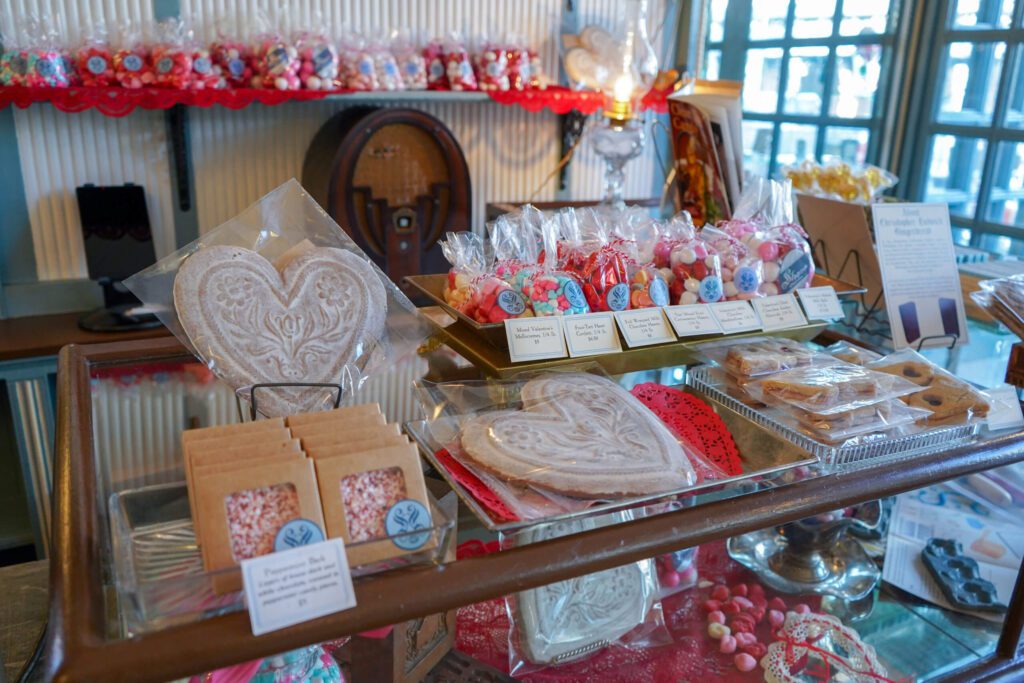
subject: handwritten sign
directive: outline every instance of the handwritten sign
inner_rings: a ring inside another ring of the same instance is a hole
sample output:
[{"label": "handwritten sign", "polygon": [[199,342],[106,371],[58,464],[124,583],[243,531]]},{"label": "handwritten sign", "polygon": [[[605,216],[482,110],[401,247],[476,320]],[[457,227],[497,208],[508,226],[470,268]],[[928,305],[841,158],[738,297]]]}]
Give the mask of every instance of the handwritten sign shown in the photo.
[{"label": "handwritten sign", "polygon": [[761,323],[756,313],[748,302],[744,300],[712,303],[708,305],[724,333],[728,334],[761,329]]},{"label": "handwritten sign", "polygon": [[752,303],[762,323],[762,328],[765,332],[792,328],[807,324],[807,321],[793,293],[784,294],[754,299]]},{"label": "handwritten sign", "polygon": [[567,357],[567,351],[559,317],[543,317],[541,318],[530,318],[508,319],[504,322],[508,343],[511,362],[518,362]]},{"label": "handwritten sign", "polygon": [[581,357],[590,356],[621,351],[621,345],[617,331],[614,316],[608,312],[590,314],[565,316],[563,320],[563,327],[570,357]]},{"label": "handwritten sign", "polygon": [[616,320],[628,346],[633,347],[639,347],[676,341],[677,339],[672,329],[660,308],[646,308],[619,312],[615,313]]},{"label": "handwritten sign", "polygon": [[354,607],[356,602],[343,541],[339,538],[269,554],[243,561],[241,567],[244,588],[253,634],[258,636],[273,631]]},{"label": "handwritten sign", "polygon": [[692,304],[690,305],[680,305],[665,307],[664,312],[679,337],[685,337],[712,334],[721,334],[722,330],[717,320],[712,313],[708,305],[704,304]]}]

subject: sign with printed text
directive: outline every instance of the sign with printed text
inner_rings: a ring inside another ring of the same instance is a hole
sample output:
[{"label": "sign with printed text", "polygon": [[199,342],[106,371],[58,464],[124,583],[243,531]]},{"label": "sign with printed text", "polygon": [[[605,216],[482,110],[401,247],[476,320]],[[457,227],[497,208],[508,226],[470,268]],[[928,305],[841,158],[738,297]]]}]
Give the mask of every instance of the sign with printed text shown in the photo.
[{"label": "sign with printed text", "polygon": [[678,341],[661,308],[640,309],[616,312],[615,318],[628,346],[633,347],[639,347]]},{"label": "sign with printed text", "polygon": [[836,320],[844,317],[844,312],[838,297],[833,287],[829,286],[821,286],[795,290],[798,296],[808,319],[826,321]]},{"label": "sign with printed text", "polygon": [[613,313],[608,312],[565,316],[562,322],[569,354],[572,358],[589,356],[622,351]]},{"label": "sign with printed text", "polygon": [[795,297],[792,293],[770,296],[755,299],[751,302],[761,321],[763,330],[767,332],[797,327],[808,324]]},{"label": "sign with printed text", "polygon": [[356,602],[344,544],[340,538],[304,545],[242,561],[241,566],[243,585],[253,634],[257,636],[354,607]]},{"label": "sign with printed text", "polygon": [[958,344],[968,343],[968,331],[961,286],[952,239],[948,205],[935,203],[885,203],[872,205],[872,216],[881,271],[886,310],[892,331],[893,344],[896,349],[912,346],[948,346],[953,339]]},{"label": "sign with printed text", "polygon": [[683,337],[712,334],[722,334],[722,329],[717,320],[712,313],[709,306],[705,304],[692,304],[690,305],[680,305],[665,307],[664,312],[679,337]]},{"label": "sign with printed text", "polygon": [[521,362],[567,357],[566,346],[559,317],[530,318],[508,319],[504,323],[508,342],[510,361]]},{"label": "sign with printed text", "polygon": [[728,334],[761,329],[761,322],[756,313],[748,301],[740,300],[713,303],[708,305],[719,324],[722,332]]}]

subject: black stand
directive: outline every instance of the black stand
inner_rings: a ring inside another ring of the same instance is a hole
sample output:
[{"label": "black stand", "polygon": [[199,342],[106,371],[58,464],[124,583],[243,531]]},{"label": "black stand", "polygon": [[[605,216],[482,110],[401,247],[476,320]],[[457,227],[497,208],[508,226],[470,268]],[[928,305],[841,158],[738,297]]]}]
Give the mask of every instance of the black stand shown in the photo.
[{"label": "black stand", "polygon": [[[341,384],[333,383],[260,383],[249,386],[250,419],[255,421],[258,415],[256,390],[264,388],[297,387],[316,388],[331,388],[337,391],[333,403],[333,408],[336,409],[340,406],[343,392],[343,388]],[[236,403],[240,421],[244,420],[240,401],[236,392]]]},{"label": "black stand", "polygon": [[121,283],[108,278],[103,278],[97,281],[103,289],[104,307],[83,314],[78,321],[79,327],[87,331],[100,332],[121,332],[151,329],[158,327],[162,324],[152,313],[130,314],[131,310],[140,307],[141,303],[135,296],[123,289]]}]

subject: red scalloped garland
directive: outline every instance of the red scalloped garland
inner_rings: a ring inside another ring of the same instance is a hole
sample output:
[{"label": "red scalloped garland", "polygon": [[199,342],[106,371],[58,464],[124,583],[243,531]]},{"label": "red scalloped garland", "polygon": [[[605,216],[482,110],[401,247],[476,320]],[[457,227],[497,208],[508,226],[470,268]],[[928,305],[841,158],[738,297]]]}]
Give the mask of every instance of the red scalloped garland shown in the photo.
[{"label": "red scalloped garland", "polygon": [[[83,87],[54,88],[18,86],[2,86],[0,90],[0,109],[11,104],[23,109],[35,103],[48,102],[61,111],[75,113],[94,108],[107,116],[122,117],[141,107],[148,110],[167,109],[177,104],[201,107],[219,105],[232,109],[240,109],[257,102],[266,105],[276,105],[291,101],[319,100],[329,95],[360,93],[347,89],[328,91],[256,89],[248,88],[224,89],[182,90],[161,88]],[[551,86],[544,90],[504,91],[488,91],[489,98],[503,105],[516,105],[535,113],[547,108],[558,115],[574,110],[589,115],[601,109],[603,98],[602,93],[590,91],[577,91],[561,86]],[[643,100],[642,108],[660,112],[666,111],[666,92],[652,90]]]}]

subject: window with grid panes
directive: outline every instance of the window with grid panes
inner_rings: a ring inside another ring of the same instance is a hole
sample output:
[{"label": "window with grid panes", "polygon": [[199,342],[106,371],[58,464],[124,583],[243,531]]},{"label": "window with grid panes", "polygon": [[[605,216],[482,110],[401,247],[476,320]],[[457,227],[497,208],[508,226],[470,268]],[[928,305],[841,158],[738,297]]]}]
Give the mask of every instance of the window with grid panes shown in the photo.
[{"label": "window with grid panes", "polygon": [[753,174],[774,177],[780,168],[806,159],[837,160],[859,163],[876,159],[891,57],[897,0],[707,0],[707,29],[702,77],[743,81],[743,140],[745,169]]},{"label": "window with grid panes", "polygon": [[917,166],[914,184],[915,195],[925,201],[945,202],[949,205],[956,241],[1003,253],[1024,254],[1024,73],[1024,0],[947,0],[935,3],[932,25],[935,37],[929,47],[932,90],[919,127],[916,156],[924,162]]}]

